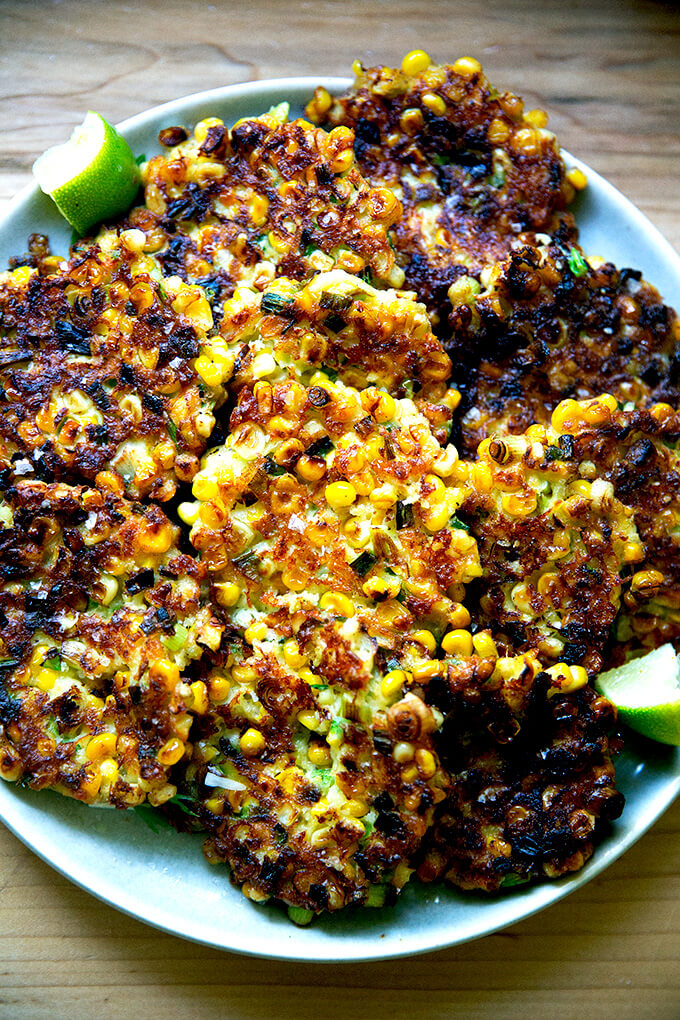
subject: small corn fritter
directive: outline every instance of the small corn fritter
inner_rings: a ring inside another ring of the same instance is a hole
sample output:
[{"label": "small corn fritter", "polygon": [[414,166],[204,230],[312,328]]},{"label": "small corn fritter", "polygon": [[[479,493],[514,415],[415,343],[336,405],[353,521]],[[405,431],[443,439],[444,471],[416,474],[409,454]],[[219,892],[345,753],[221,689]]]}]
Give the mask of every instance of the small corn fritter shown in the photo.
[{"label": "small corn fritter", "polygon": [[226,700],[202,720],[207,736],[197,743],[198,767],[218,750],[217,765],[245,788],[223,797],[214,812],[204,798],[201,818],[214,835],[207,852],[231,863],[234,876],[255,899],[274,895],[307,910],[332,909],[377,895],[369,887],[387,882],[398,888],[409,878],[408,860],[422,838],[443,781],[430,745],[437,718],[423,700],[423,688],[439,667],[431,658],[448,623],[460,616],[464,585],[480,573],[475,542],[464,530],[448,526],[464,491],[443,483],[457,461],[453,447],[442,449],[412,402],[368,389],[360,393],[319,373],[307,389],[295,381],[242,388],[226,444],[207,455],[193,485],[198,503],[179,506],[180,516],[194,521],[190,538],[215,578],[215,599],[231,609],[231,621],[250,648],[238,648],[235,664],[227,660],[216,686]]},{"label": "small corn fritter", "polygon": [[[392,290],[377,290],[359,278],[338,270],[317,274],[304,284],[280,277],[260,294],[241,287],[225,305],[218,335],[213,336],[195,367],[206,381],[218,385],[228,381],[232,390],[261,379],[273,382],[294,375],[304,384],[321,368],[360,390],[374,384],[394,396],[418,393],[420,399],[444,399],[451,364],[438,339],[433,336],[425,308],[408,296]],[[450,415],[450,408],[443,407],[441,412]]]},{"label": "small corn fritter", "polygon": [[107,229],[91,244],[76,246],[68,262],[44,259],[39,271],[25,265],[0,276],[0,469],[4,486],[26,475],[48,480],[95,481],[100,474],[117,477],[120,492],[165,501],[174,494],[178,480],[190,481],[215,422],[213,411],[223,398],[220,388],[211,388],[198,377],[193,366],[214,320],[202,289],[188,286],[176,277],[165,279],[157,262],[145,252],[142,232]]},{"label": "small corn fritter", "polygon": [[89,803],[109,803],[119,807],[135,806],[148,797],[152,804],[161,804],[176,793],[167,771],[184,756],[197,690],[183,682],[180,672],[206,648],[219,646],[223,625],[214,617],[203,581],[204,567],[176,548],[178,530],[157,507],[131,503],[106,490],[33,481],[21,481],[5,491],[0,510],[0,611],[2,622],[0,673],[0,775],[38,789],[49,787]]},{"label": "small corn fritter", "polygon": [[517,703],[522,696],[516,684],[508,693],[514,704],[514,725],[501,736],[497,717],[491,712],[485,684],[476,679],[470,663],[465,663],[449,684],[447,715],[438,743],[450,776],[446,799],[440,802],[434,823],[423,841],[417,873],[423,881],[446,880],[463,889],[495,891],[540,877],[553,879],[584,866],[608,822],[622,814],[623,796],[616,791],[612,756],[622,748],[612,705],[584,684],[568,682],[565,690],[545,673],[535,674],[525,689],[520,712]]},{"label": "small corn fritter", "polygon": [[554,135],[546,129],[547,117],[541,110],[524,114],[522,101],[510,93],[498,93],[489,83],[476,60],[464,58],[451,65],[430,65],[426,56],[405,61],[400,70],[382,66],[366,69],[355,63],[356,80],[350,93],[334,98],[321,87],[307,107],[308,117],[326,127],[345,125],[355,131],[355,151],[359,167],[369,181],[390,188],[403,204],[403,218],[394,224],[392,235],[408,285],[430,309],[446,318],[446,292],[450,284],[463,274],[477,274],[486,266],[505,256],[513,245],[527,233],[554,231],[565,217],[564,211],[573,194]]},{"label": "small corn fritter", "polygon": [[401,214],[399,202],[387,188],[368,186],[354,165],[353,132],[343,128],[327,133],[302,120],[286,121],[286,103],[261,117],[241,120],[230,130],[214,118],[198,123],[191,138],[180,128],[161,132],[161,141],[171,146],[167,153],[154,157],[143,168],[146,205],[132,212],[129,222],[143,230],[167,273],[205,286],[217,308],[240,285],[260,289],[278,275],[304,280],[315,272],[338,268],[354,274],[371,274],[391,286],[401,286],[403,278],[387,238],[387,229]]},{"label": "small corn fritter", "polygon": [[492,628],[498,642],[511,649],[538,648],[545,662],[581,663],[592,673],[601,669],[611,629],[620,608],[625,574],[645,556],[631,508],[617,498],[612,482],[601,476],[590,460],[578,457],[571,422],[590,423],[591,430],[610,420],[618,408],[615,399],[609,395],[581,404],[569,400],[554,410],[552,427],[532,426],[525,435],[483,440],[479,447],[479,461],[464,465],[473,493],[459,510],[478,543],[484,575],[477,592],[480,622]]},{"label": "small corn fritter", "polygon": [[499,431],[522,432],[534,422],[548,422],[552,411],[563,398],[587,399],[607,390],[623,403],[646,404],[665,400],[677,406],[680,399],[680,323],[673,310],[664,305],[657,291],[632,269],[619,269],[597,257],[584,258],[578,248],[560,241],[549,246],[520,248],[481,275],[481,284],[471,277],[459,278],[448,291],[453,306],[450,318],[451,338],[447,345],[455,366],[453,382],[463,394],[461,429],[463,448],[473,455],[480,440]]}]

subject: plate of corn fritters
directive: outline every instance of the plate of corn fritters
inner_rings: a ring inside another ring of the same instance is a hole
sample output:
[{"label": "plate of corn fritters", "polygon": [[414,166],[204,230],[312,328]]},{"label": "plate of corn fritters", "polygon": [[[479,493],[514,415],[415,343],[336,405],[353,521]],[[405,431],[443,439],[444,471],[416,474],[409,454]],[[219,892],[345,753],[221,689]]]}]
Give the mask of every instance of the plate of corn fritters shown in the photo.
[{"label": "plate of corn fritters", "polygon": [[355,67],[356,79],[293,79],[224,88],[158,107],[121,125],[135,152],[146,154],[143,197],[125,218],[74,244],[46,198],[33,190],[17,199],[0,231],[0,379],[1,580],[0,807],[5,824],[54,867],[107,902],[163,929],[226,949],[294,959],[353,960],[412,954],[483,935],[549,905],[599,872],[643,833],[677,794],[677,751],[620,734],[613,709],[590,685],[596,672],[679,636],[678,327],[671,307],[680,279],[677,257],[649,223],[609,185],[559,149],[544,114],[493,88],[470,58],[440,67],[415,58],[402,69]]}]

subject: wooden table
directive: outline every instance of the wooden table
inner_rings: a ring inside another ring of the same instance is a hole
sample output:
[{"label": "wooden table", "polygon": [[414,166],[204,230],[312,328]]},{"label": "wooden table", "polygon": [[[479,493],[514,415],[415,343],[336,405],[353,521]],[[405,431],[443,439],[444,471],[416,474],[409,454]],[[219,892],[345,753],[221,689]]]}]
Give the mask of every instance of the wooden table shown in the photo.
[{"label": "wooden table", "polygon": [[[680,13],[672,4],[550,0],[458,0],[288,3],[266,2],[197,4],[175,0],[0,2],[0,214],[8,199],[30,179],[31,161],[47,146],[65,138],[87,109],[95,108],[114,121],[176,96],[241,80],[307,73],[345,73],[357,55],[366,63],[398,62],[405,51],[422,46],[442,61],[468,52],[480,58],[492,80],[523,95],[528,105],[545,107],[563,144],[610,179],[644,210],[676,247],[680,245]],[[425,1020],[453,1017],[670,1018],[680,1017],[680,808],[677,803],[634,849],[585,889],[533,919],[465,947],[402,962],[341,966],[288,965],[243,958],[201,948],[156,932],[108,908],[59,877],[2,828],[0,842],[0,1018],[10,1020],[117,1017],[249,1020],[362,1017]]]}]

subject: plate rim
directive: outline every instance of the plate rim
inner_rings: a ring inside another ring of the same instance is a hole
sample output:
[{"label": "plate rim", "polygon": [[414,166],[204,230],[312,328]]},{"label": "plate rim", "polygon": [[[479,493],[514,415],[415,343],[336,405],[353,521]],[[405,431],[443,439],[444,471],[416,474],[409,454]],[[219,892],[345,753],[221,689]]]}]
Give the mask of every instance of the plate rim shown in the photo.
[{"label": "plate rim", "polygon": [[[610,846],[598,846],[594,855],[580,871],[566,875],[555,882],[530,885],[527,890],[545,889],[545,901],[533,902],[514,912],[513,916],[476,933],[457,936],[453,929],[448,937],[429,941],[421,935],[414,947],[414,934],[405,933],[402,946],[392,946],[381,953],[379,936],[375,935],[375,953],[362,948],[344,955],[319,955],[282,946],[243,947],[224,939],[221,944],[208,937],[204,938],[148,916],[146,901],[141,901],[138,909],[122,905],[109,893],[78,877],[77,872],[54,862],[42,846],[21,830],[21,799],[12,784],[0,783],[0,819],[10,832],[42,860],[66,879],[107,905],[156,929],[194,943],[241,955],[291,962],[339,964],[397,959],[438,951],[467,943],[505,929],[546,909],[582,887],[599,875],[637,842],[674,802],[680,792],[680,771],[666,783],[660,796],[651,804],[642,824],[624,830]],[[263,109],[269,93],[306,92],[309,96],[318,85],[337,90],[351,86],[352,78],[345,76],[303,75],[235,83],[178,97],[136,113],[115,125],[124,136],[145,129],[192,106],[262,98]],[[644,232],[655,249],[680,273],[680,256],[654,223],[609,181],[567,150],[560,149],[566,164],[581,169],[606,197],[624,210],[636,229]],[[0,229],[7,228],[13,219],[42,194],[36,183],[29,183],[10,200],[0,218]],[[506,901],[516,898],[520,905],[523,889],[502,898]],[[230,885],[225,874],[225,882],[235,895],[243,895]],[[239,933],[232,929],[235,943]],[[264,932],[259,938],[263,943],[267,936]]]}]

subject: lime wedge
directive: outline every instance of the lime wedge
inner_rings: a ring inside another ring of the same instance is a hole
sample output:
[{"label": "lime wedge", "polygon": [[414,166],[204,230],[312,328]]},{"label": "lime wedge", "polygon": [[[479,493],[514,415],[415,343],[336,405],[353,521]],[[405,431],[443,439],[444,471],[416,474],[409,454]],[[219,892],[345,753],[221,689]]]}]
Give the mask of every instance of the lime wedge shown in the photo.
[{"label": "lime wedge", "polygon": [[99,222],[119,216],[127,210],[133,202],[141,182],[140,171],[128,143],[118,133],[115,128],[97,113],[90,111],[81,125],[75,129],[68,142],[50,148],[34,162],[33,171],[42,191],[51,196],[62,214],[78,234],[82,235]]},{"label": "lime wedge", "polygon": [[680,660],[671,644],[666,644],[643,656],[597,676],[594,682],[596,689],[617,707],[619,719],[641,734],[662,743],[680,746]]}]

